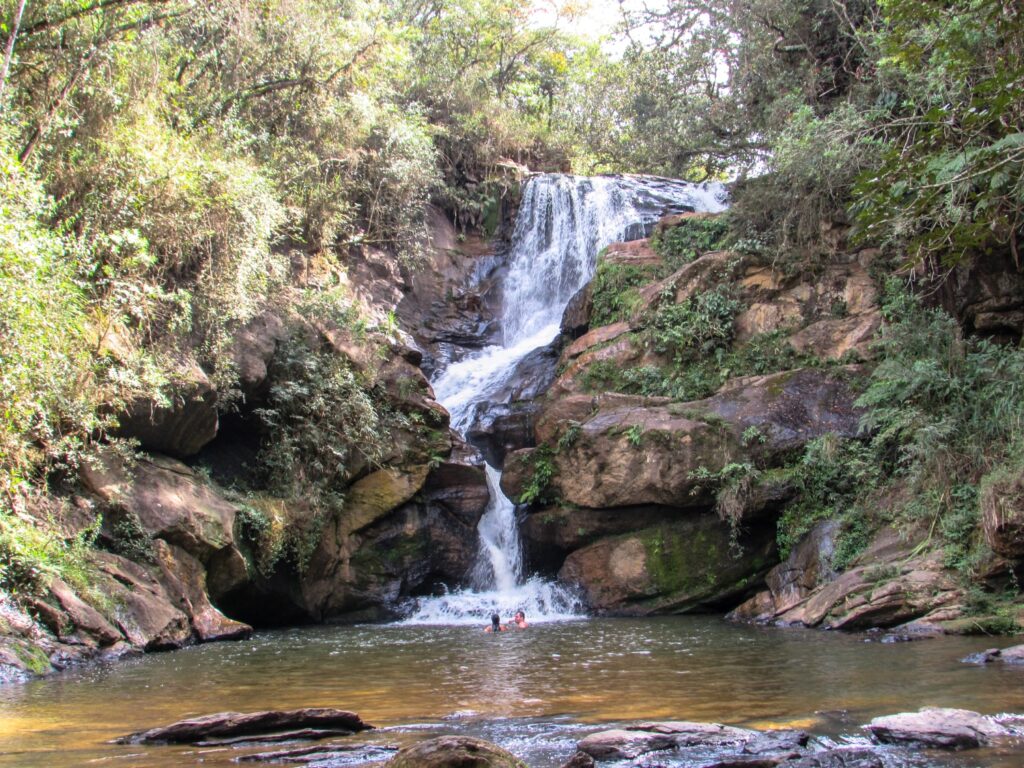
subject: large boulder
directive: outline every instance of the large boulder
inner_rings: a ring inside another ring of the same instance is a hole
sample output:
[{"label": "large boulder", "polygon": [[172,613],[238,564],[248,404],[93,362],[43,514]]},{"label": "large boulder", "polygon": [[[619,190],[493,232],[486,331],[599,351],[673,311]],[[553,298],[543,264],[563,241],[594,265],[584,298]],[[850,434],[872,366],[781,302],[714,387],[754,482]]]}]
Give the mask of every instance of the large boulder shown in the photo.
[{"label": "large boulder", "polygon": [[775,545],[772,529],[766,525],[741,533],[731,531],[728,525],[711,514],[682,516],[677,520],[634,532],[602,539],[569,555],[559,573],[559,579],[579,586],[588,604],[596,610],[623,615],[643,615],[706,610],[726,604],[735,604],[751,591],[774,562]]},{"label": "large boulder", "polygon": [[[280,565],[273,574],[259,575],[255,588],[234,597],[230,605],[240,614],[256,620],[266,604],[283,616],[314,621],[390,617],[398,600],[439,583],[460,586],[474,561],[478,536],[476,527],[489,501],[489,491],[479,455],[461,443],[449,459],[432,469],[423,466],[381,469],[353,485],[345,507],[313,533],[317,543],[303,572],[295,573]],[[277,499],[274,518],[310,517]]]},{"label": "large boulder", "polygon": [[678,519],[682,513],[678,508],[652,506],[605,509],[553,506],[529,512],[519,528],[526,549],[529,553],[531,565],[553,573],[557,571],[571,552],[589,545],[602,538],[628,533]]},{"label": "large boulder", "polygon": [[177,607],[176,602],[167,589],[149,570],[125,558],[107,553],[96,553],[100,575],[98,587],[114,606],[114,623],[132,646],[148,651],[177,649],[189,643],[194,637],[188,614]]},{"label": "large boulder", "polygon": [[263,394],[268,378],[268,367],[281,341],[287,338],[288,331],[282,318],[275,313],[268,311],[258,315],[234,334],[230,352],[238,377],[240,389],[248,400]]},{"label": "large boulder", "polygon": [[679,721],[646,722],[629,727],[598,732],[588,735],[578,743],[578,749],[599,760],[631,760],[648,752],[687,747],[721,747],[742,745],[759,736],[757,731],[710,723]]},{"label": "large boulder", "polygon": [[223,712],[182,720],[171,724],[134,733],[118,738],[115,742],[125,744],[194,744],[208,741],[212,739],[228,740],[240,737],[250,737],[257,741],[263,736],[305,729],[316,729],[324,734],[353,733],[374,728],[352,712],[331,708],[307,708],[292,710],[274,710],[245,713],[233,712]]},{"label": "large boulder", "polygon": [[555,377],[560,345],[557,341],[533,351],[520,360],[510,374],[505,385],[490,394],[486,401],[478,403],[473,409],[466,432],[467,439],[480,449],[489,464],[501,467],[508,452],[534,445],[534,425],[541,405],[535,400],[545,393]]},{"label": "large boulder", "polygon": [[1024,274],[1009,252],[990,254],[974,259],[954,270],[937,285],[939,299],[946,310],[955,316],[967,331],[1003,340],[1019,341],[1024,333]]},{"label": "large boulder", "polygon": [[404,748],[386,765],[390,768],[527,768],[526,764],[507,751],[489,742],[472,737],[451,735],[434,738]]},{"label": "large boulder", "polygon": [[253,627],[229,618],[211,604],[207,590],[205,570],[200,562],[183,550],[158,539],[154,544],[154,555],[162,575],[161,581],[178,608],[188,616],[196,639],[201,642],[242,639],[249,638]]},{"label": "large boulder", "polygon": [[[536,426],[538,442],[560,445],[552,455],[554,473],[550,482],[552,494],[568,503],[593,509],[649,504],[679,507],[706,505],[710,500],[700,477],[704,470],[714,474],[728,464],[754,459],[768,465],[815,438],[831,433],[848,438],[857,435],[861,411],[854,406],[856,366],[833,370],[806,369],[734,380],[711,398],[680,404],[665,399],[617,395],[569,395],[549,402]],[[519,451],[502,481],[503,490],[513,499],[520,498],[530,479],[530,455]],[[757,442],[746,439],[752,429],[759,434]]]}]

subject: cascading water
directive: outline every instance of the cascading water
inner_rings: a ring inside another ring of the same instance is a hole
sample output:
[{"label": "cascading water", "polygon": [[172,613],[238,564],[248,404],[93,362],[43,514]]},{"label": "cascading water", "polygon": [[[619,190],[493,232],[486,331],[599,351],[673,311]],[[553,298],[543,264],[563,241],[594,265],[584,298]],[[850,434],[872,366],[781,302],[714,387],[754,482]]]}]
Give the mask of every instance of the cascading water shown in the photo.
[{"label": "cascading water", "polygon": [[[549,344],[558,336],[561,318],[570,299],[592,278],[599,251],[613,242],[640,237],[663,215],[686,210],[717,211],[724,209],[724,192],[719,184],[696,185],[674,180],[645,177],[577,177],[562,175],[534,176],[526,185],[512,238],[507,274],[503,283],[502,342],[449,366],[433,382],[436,398],[450,411],[452,428],[464,433],[472,426],[478,404],[490,402],[507,384],[518,363],[533,350]],[[494,611],[507,618],[516,610],[524,609],[530,621],[564,620],[579,615],[579,605],[569,590],[535,576],[524,581],[520,539],[513,504],[499,489],[500,472],[487,465],[487,479],[491,500],[479,526],[480,548],[472,576],[473,589],[422,600],[407,623],[438,624],[482,623]]]}]

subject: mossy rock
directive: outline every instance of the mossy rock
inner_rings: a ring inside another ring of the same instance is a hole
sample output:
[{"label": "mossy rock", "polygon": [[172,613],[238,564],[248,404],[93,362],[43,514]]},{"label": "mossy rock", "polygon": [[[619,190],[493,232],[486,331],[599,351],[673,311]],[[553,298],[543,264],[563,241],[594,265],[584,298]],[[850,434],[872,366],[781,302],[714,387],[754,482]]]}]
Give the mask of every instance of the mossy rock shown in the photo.
[{"label": "mossy rock", "polygon": [[527,768],[526,764],[502,748],[483,740],[462,736],[443,736],[418,743],[401,750],[387,765],[391,768]]}]

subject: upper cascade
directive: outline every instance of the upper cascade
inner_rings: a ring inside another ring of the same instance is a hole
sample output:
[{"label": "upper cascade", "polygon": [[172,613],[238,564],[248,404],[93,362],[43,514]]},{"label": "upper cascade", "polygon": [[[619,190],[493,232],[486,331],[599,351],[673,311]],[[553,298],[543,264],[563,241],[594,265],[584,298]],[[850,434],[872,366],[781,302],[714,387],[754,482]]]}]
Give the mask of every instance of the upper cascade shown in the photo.
[{"label": "upper cascade", "polygon": [[720,184],[697,185],[675,180],[641,176],[587,177],[548,174],[532,178],[526,185],[513,234],[508,274],[504,281],[504,298],[502,319],[503,347],[514,347],[546,328],[557,328],[568,301],[593,277],[598,253],[612,242],[642,238],[658,220],[665,215],[689,210],[718,211],[724,209],[724,190]]},{"label": "upper cascade", "polygon": [[433,381],[436,398],[450,411],[452,427],[464,434],[472,424],[475,404],[489,400],[506,385],[516,366],[529,352],[549,344],[558,335],[562,315],[570,299],[593,278],[599,252],[611,243],[644,237],[663,216],[688,211],[718,212],[726,208],[724,187],[717,183],[697,184],[651,176],[608,176],[586,177],[557,174],[545,174],[531,177],[525,185],[508,256],[508,272],[503,281],[502,341],[450,366]]}]

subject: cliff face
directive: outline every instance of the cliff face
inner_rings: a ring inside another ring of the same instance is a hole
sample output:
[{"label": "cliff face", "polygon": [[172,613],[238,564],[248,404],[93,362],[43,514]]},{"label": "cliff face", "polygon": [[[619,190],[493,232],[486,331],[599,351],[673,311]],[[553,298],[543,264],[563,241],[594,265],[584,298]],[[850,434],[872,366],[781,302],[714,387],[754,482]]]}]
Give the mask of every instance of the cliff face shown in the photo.
[{"label": "cliff face", "polygon": [[[119,419],[118,442],[100,450],[79,468],[78,480],[54,489],[52,496],[31,499],[21,511],[28,525],[52,527],[81,554],[74,583],[43,574],[32,595],[5,596],[0,631],[0,667],[3,679],[20,679],[86,660],[248,636],[252,626],[388,616],[400,599],[443,583],[457,586],[469,570],[476,551],[476,525],[489,499],[479,454],[448,430],[448,414],[436,401],[421,367],[423,355],[394,323],[398,302],[431,308],[444,317],[455,283],[467,283],[477,261],[488,256],[482,241],[463,247],[441,213],[435,210],[425,265],[412,284],[393,257],[370,249],[347,255],[344,268],[322,255],[293,253],[292,284],[248,324],[235,330],[228,350],[236,375],[233,390],[218,389],[183,346],[181,374],[160,402],[134,402]],[[417,331],[430,334],[429,319]]]}]

